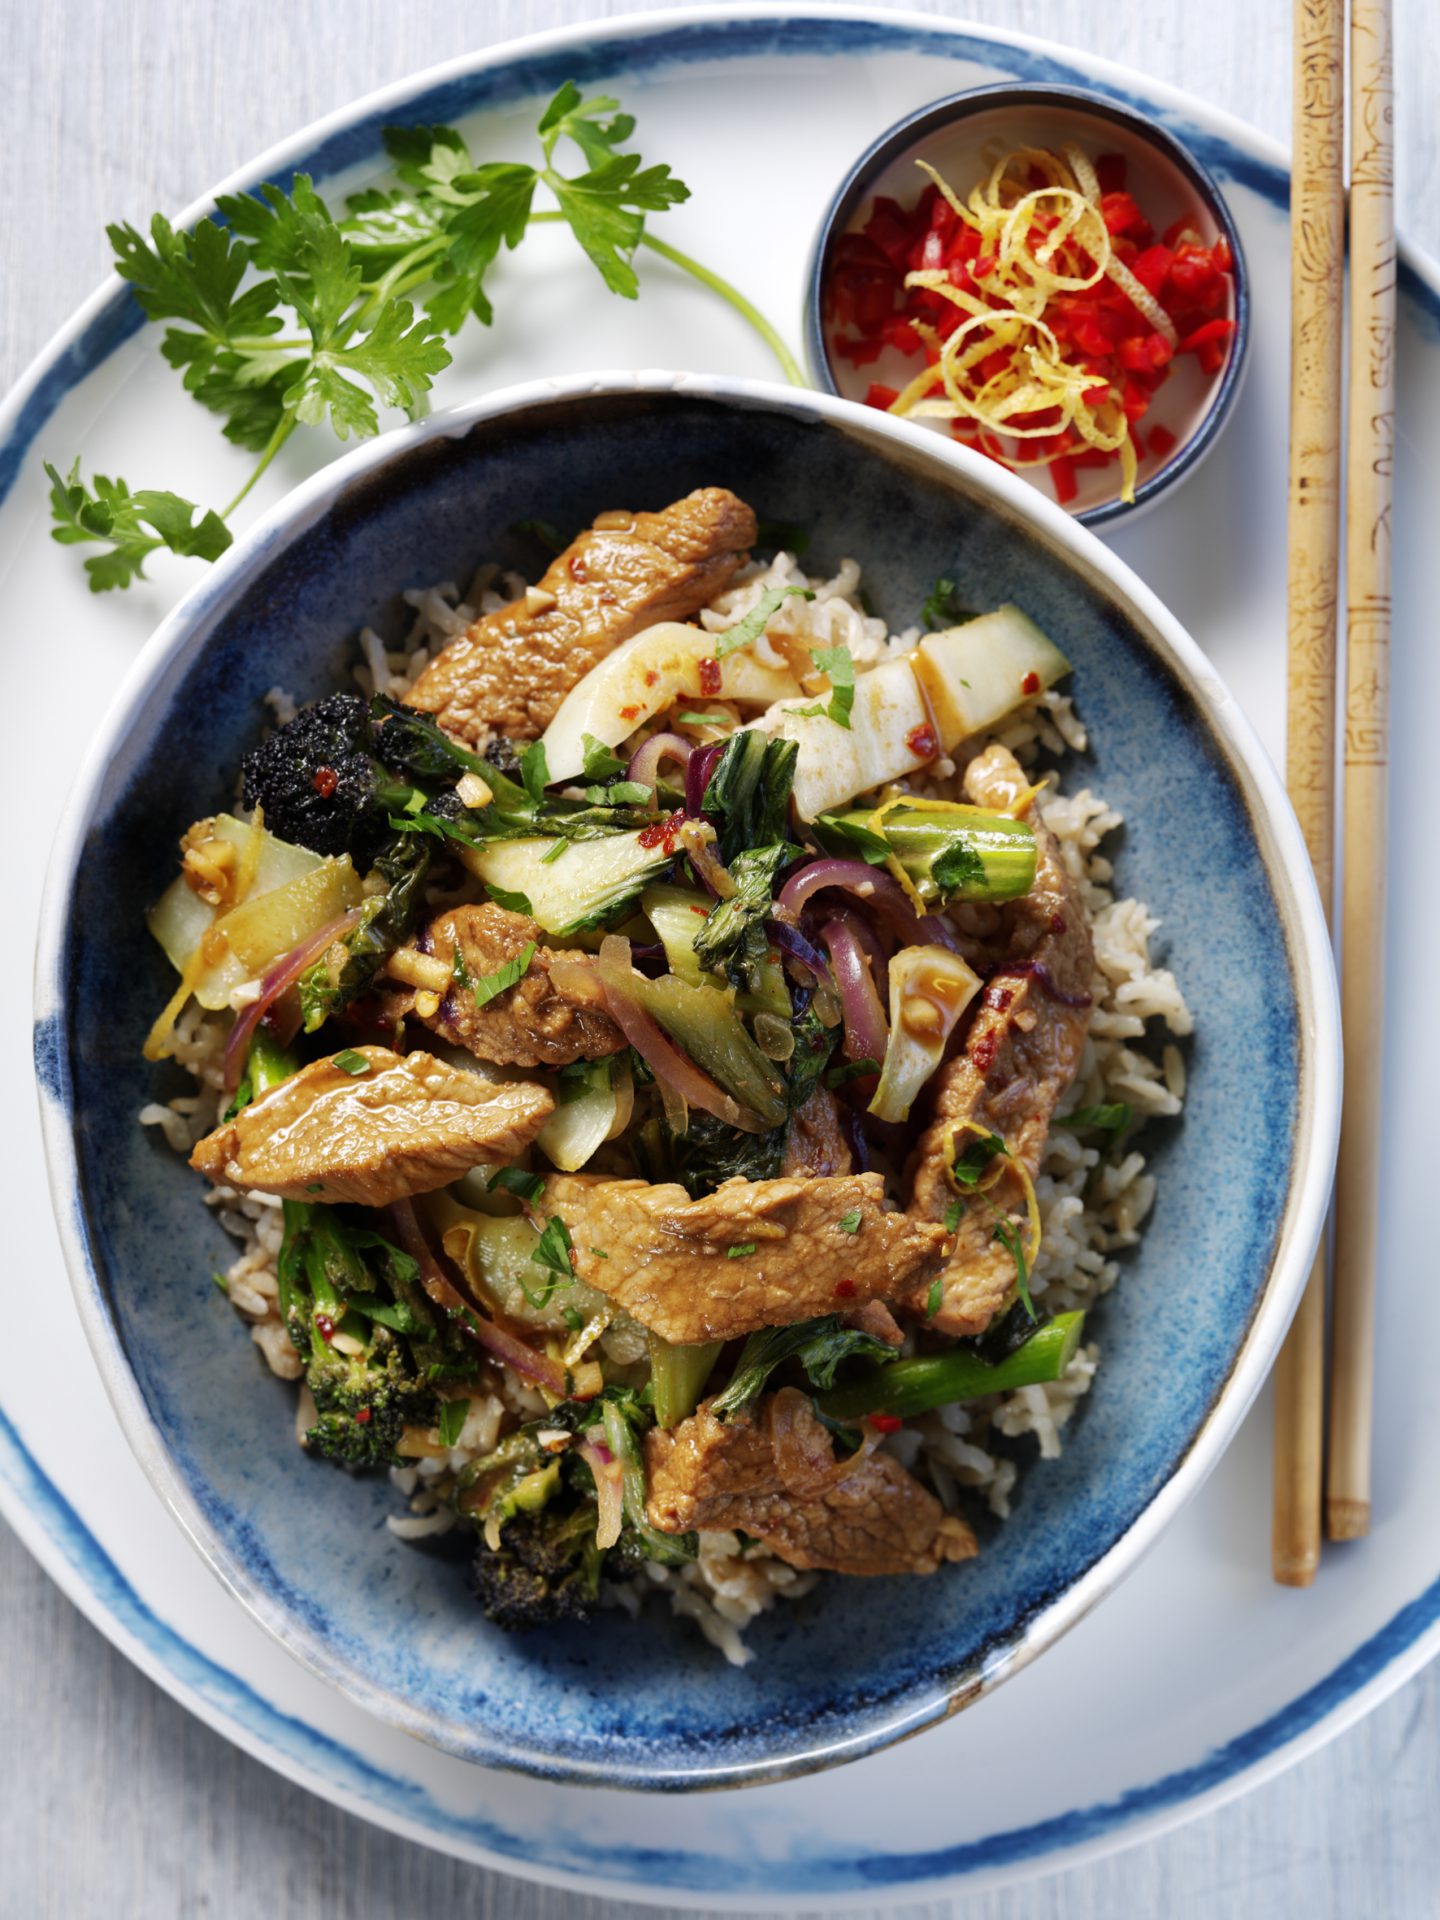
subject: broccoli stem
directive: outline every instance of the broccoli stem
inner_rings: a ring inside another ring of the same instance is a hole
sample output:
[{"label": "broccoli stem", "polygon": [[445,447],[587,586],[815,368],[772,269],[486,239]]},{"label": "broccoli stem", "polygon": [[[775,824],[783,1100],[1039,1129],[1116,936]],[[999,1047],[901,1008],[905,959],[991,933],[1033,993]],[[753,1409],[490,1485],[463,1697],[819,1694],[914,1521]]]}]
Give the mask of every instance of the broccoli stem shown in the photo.
[{"label": "broccoli stem", "polygon": [[671,1429],[693,1412],[724,1343],[672,1344],[651,1333],[649,1343],[653,1407],[657,1426]]},{"label": "broccoli stem", "polygon": [[900,862],[925,904],[947,905],[956,900],[999,901],[1022,896],[1033,886],[1036,862],[1035,835],[1028,822],[977,808],[967,808],[964,812],[926,808],[922,805],[892,810],[875,829],[869,825],[873,815],[863,810],[837,816],[842,833],[873,833]]},{"label": "broccoli stem", "polygon": [[1010,1391],[1059,1379],[1077,1351],[1085,1317],[1080,1311],[1058,1315],[1000,1363],[988,1364],[966,1349],[896,1361],[818,1397],[816,1404],[826,1417],[851,1421],[879,1412],[908,1418],[952,1403]]},{"label": "broccoli stem", "polygon": [[263,1026],[258,1026],[249,1046],[246,1065],[246,1073],[251,1083],[253,1095],[256,1099],[300,1070],[298,1059],[288,1050],[279,1046],[265,1031]]}]

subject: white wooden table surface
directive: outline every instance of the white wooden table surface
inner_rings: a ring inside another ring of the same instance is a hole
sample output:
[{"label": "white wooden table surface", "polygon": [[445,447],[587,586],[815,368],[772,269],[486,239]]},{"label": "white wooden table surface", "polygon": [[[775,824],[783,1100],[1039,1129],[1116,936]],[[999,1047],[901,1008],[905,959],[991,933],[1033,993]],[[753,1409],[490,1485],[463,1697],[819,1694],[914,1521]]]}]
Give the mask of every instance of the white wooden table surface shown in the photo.
[{"label": "white wooden table surface", "polygon": [[[172,1915],[306,1920],[480,1914],[527,1920],[604,1910],[608,1920],[643,1912],[551,1893],[459,1864],[368,1828],[273,1776],[188,1716],[109,1648],[0,1525],[0,1920],[161,1920]],[[555,24],[644,8],[642,0],[164,0],[4,0],[6,54],[0,72],[0,389],[9,384],[107,269],[104,220],[176,209],[275,140],[366,90],[458,53]],[[958,1920],[1230,1919],[1417,1920],[1440,1914],[1440,1685],[1434,1667],[1356,1728],[1283,1777],[1214,1815],[1101,1864],[946,1908]],[[1036,33],[1137,66],[1289,139],[1288,0],[931,0],[924,10]],[[1433,104],[1440,91],[1440,7],[1435,0],[1397,0],[1402,231],[1440,254],[1440,144]]]}]

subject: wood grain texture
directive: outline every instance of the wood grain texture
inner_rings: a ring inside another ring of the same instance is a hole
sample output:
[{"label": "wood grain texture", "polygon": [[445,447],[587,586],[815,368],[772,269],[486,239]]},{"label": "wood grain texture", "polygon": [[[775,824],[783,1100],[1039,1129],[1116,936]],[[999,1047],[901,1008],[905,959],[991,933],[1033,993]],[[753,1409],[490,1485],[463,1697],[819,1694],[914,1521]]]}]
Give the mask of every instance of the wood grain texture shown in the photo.
[{"label": "wood grain texture", "polygon": [[1335,1541],[1361,1538],[1370,1528],[1374,1358],[1383,1049],[1374,1042],[1373,1010],[1384,1003],[1389,671],[1391,632],[1391,518],[1395,433],[1395,292],[1393,57],[1391,0],[1353,0],[1351,24],[1351,182],[1349,204],[1350,288],[1346,564],[1346,633],[1341,940],[1342,1017],[1345,1037],[1343,1122],[1336,1184],[1330,1411],[1327,1443],[1326,1530]]},{"label": "wood grain texture", "polygon": [[[275,1778],[176,1707],[85,1624],[8,1532],[0,1527],[0,1767],[0,1915],[6,1920],[149,1920],[220,1915],[226,1920],[562,1920],[637,1920],[651,1910],[566,1898],[475,1870],[377,1832]],[[567,21],[642,9],[645,0],[366,0],[208,1],[10,0],[0,98],[6,165],[0,197],[0,377],[8,384],[106,270],[103,221],[179,207],[267,145],[362,91],[469,48]],[[905,1905],[906,1920],[1269,1920],[1350,1920],[1361,1913],[1413,1920],[1434,1912],[1440,1866],[1440,1674],[1434,1669],[1327,1749],[1241,1801],[1171,1835],[1090,1867],[944,1907]],[[1158,0],[1144,8],[1096,0],[913,0],[916,6],[1079,45],[1187,88],[1284,139],[1289,125],[1288,9],[1281,0]],[[1425,0],[1400,0],[1401,226],[1424,246],[1440,252],[1440,149],[1430,105],[1440,92],[1440,11]]]},{"label": "wood grain texture", "polygon": [[[1345,0],[1295,0],[1293,15],[1293,163],[1291,197],[1290,436],[1287,517],[1288,593],[1287,789],[1304,835],[1325,911],[1332,910],[1334,878],[1336,679],[1340,528],[1342,319],[1344,298]],[[1303,1588],[1314,1580],[1320,1556],[1325,1322],[1326,1249],[1322,1239],[1305,1291],[1275,1365],[1273,1574],[1280,1583]]]}]

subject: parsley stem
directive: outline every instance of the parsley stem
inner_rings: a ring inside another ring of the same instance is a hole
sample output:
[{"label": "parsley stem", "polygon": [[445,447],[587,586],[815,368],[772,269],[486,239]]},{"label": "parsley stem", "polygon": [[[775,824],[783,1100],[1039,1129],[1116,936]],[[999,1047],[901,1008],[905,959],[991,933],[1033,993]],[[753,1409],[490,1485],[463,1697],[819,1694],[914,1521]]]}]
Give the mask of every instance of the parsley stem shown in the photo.
[{"label": "parsley stem", "polygon": [[415,276],[413,269],[447,247],[447,236],[438,233],[400,257],[374,285],[357,314],[351,329],[377,306],[432,277],[428,271]]},{"label": "parsley stem", "polygon": [[750,324],[774,354],[788,383],[803,388],[810,384],[802,369],[779,333],[758,309],[734,286],[684,253],[646,231],[641,236],[641,243],[690,274],[722,297]]},{"label": "parsley stem", "polygon": [[[741,315],[772,351],[788,383],[806,388],[810,383],[779,332],[753,304],[730,283],[691,257],[647,232],[641,233],[641,243],[695,278],[718,294]],[[530,224],[560,222],[567,218],[562,212],[543,211],[530,215]]]},{"label": "parsley stem", "polygon": [[296,416],[287,412],[279,420],[257,464],[236,496],[223,511],[221,518],[228,521],[258,481],[293,430],[296,424]]}]

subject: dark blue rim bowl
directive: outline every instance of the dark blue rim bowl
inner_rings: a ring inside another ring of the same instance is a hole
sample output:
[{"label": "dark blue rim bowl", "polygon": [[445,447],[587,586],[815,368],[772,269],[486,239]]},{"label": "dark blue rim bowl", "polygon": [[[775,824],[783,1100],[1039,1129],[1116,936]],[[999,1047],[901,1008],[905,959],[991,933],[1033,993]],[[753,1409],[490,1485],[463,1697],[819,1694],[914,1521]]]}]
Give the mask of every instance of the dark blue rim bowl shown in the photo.
[{"label": "dark blue rim bowl", "polygon": [[872,183],[898,155],[960,119],[1001,106],[1054,106],[1118,126],[1159,150],[1189,182],[1232,251],[1236,330],[1230,351],[1198,426],[1175,448],[1162,466],[1138,486],[1133,504],[1114,498],[1070,514],[1091,528],[1133,515],[1196,468],[1212,447],[1232,410],[1247,366],[1250,323],[1248,272],[1239,232],[1214,177],[1178,138],[1143,114],[1121,106],[1104,95],[1083,88],[1001,83],[958,92],[903,118],[878,139],[853,163],[820,223],[807,270],[803,321],[805,352],[811,378],[822,391],[845,398],[833,374],[823,323],[823,290],[835,241],[845,232],[872,190]]}]

